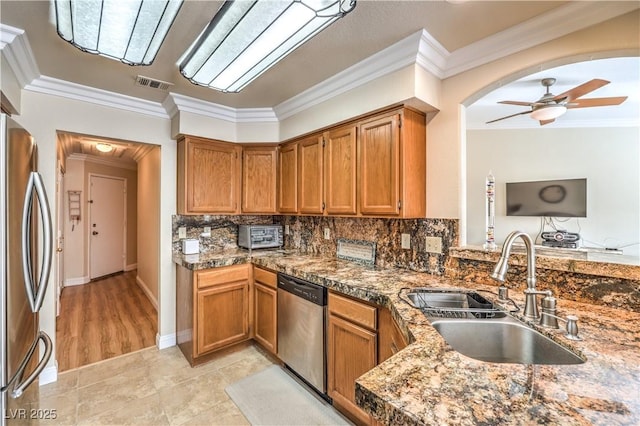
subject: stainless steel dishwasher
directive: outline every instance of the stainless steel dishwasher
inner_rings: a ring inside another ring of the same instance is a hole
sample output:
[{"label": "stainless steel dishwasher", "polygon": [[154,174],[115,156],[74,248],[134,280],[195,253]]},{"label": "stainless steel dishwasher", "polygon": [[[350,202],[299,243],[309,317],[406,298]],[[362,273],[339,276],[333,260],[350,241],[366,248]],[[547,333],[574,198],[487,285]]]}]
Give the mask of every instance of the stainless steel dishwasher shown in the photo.
[{"label": "stainless steel dishwasher", "polygon": [[278,307],[277,312],[278,334],[278,346],[277,355],[284,362],[285,366],[321,394],[325,399],[329,399],[327,395],[326,362],[326,337],[327,297],[326,288],[300,279],[282,274],[278,274]]}]

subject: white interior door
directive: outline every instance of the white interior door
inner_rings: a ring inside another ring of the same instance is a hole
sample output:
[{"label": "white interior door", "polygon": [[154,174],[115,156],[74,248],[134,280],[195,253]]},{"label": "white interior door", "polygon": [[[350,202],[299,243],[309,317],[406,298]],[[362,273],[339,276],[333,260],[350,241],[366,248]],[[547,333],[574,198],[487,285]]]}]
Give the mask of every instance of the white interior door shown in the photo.
[{"label": "white interior door", "polygon": [[125,270],[125,245],[126,183],[124,179],[110,177],[90,175],[90,204],[91,219],[89,225],[90,253],[90,278],[92,279]]}]

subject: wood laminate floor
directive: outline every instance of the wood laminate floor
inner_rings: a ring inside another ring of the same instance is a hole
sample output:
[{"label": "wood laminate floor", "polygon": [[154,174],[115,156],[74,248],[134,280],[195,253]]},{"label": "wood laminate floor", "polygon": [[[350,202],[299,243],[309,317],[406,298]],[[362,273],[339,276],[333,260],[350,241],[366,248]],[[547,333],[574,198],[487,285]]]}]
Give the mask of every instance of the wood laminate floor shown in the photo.
[{"label": "wood laminate floor", "polygon": [[136,282],[136,270],[114,275],[79,286],[65,287],[61,296],[61,307],[56,326],[58,372],[65,371],[132,352],[155,345],[155,339],[157,331],[157,312]]}]

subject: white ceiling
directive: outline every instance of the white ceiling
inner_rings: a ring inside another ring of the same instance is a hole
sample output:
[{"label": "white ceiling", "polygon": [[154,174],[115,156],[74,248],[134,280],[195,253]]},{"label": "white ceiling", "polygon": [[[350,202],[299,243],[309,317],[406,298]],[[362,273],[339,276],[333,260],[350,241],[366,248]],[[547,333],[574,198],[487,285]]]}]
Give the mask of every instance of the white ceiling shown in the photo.
[{"label": "white ceiling", "polygon": [[[512,33],[516,28],[525,28],[529,32],[540,32],[539,23],[549,16],[571,7],[575,12],[564,26],[578,29],[581,21],[596,22],[604,3],[607,10],[629,10],[640,7],[640,2],[494,1],[383,1],[359,0],[353,11],[270,69],[240,93],[227,94],[193,85],[180,75],[176,62],[214,15],[223,2],[217,1],[186,0],[153,65],[133,67],[102,57],[84,53],[64,41],[57,35],[49,1],[13,1],[1,0],[0,5],[0,23],[25,30],[40,75],[154,102],[163,102],[168,92],[134,86],[135,76],[141,75],[173,83],[170,92],[234,108],[272,108],[403,39],[424,29],[447,54],[465,56],[469,51]],[[598,60],[582,64],[579,76],[576,68],[548,70],[508,84],[468,109],[470,121],[480,122],[518,112],[517,106],[495,106],[495,101],[505,99],[531,101],[538,99],[544,90],[539,84],[540,78],[550,76],[558,79],[553,91],[558,93],[593,78],[609,78],[613,83],[589,96],[627,95],[631,98],[620,107],[590,108],[610,114],[622,111],[635,101],[635,107],[624,114],[638,116],[637,101],[638,63],[624,63],[636,72],[612,74],[609,66],[598,66]],[[570,110],[563,118],[588,111]],[[513,119],[501,121],[501,125],[513,125]],[[549,34],[559,29],[550,27]],[[636,99],[631,92],[635,88]]]}]

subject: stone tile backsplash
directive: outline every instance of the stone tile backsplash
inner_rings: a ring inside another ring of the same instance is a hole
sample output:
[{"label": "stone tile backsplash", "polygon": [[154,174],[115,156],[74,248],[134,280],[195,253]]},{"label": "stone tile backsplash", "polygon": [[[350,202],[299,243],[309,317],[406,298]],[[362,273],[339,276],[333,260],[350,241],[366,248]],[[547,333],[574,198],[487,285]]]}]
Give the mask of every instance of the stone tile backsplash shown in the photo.
[{"label": "stone tile backsplash", "polygon": [[[289,226],[290,235],[285,235],[285,247],[299,250],[305,253],[317,253],[332,257],[336,256],[337,239],[341,238],[376,242],[376,263],[377,267],[398,267],[441,275],[444,274],[449,248],[458,244],[458,219],[407,219],[361,218],[310,216],[274,216],[274,222]],[[425,236],[442,237],[442,254],[432,254],[425,251]],[[411,249],[401,249],[401,236],[404,232],[410,235]],[[324,228],[329,228],[330,239],[324,239]]]},{"label": "stone tile backsplash", "polygon": [[[199,238],[201,252],[237,248],[237,232],[239,224],[266,224],[277,223],[289,226],[290,234],[285,236],[285,248],[298,250],[304,253],[315,253],[332,257],[336,256],[337,239],[341,238],[376,242],[377,247],[376,254],[376,267],[398,267],[441,275],[444,274],[449,248],[458,244],[458,219],[405,219],[359,218],[305,216],[247,216],[243,215],[231,216],[226,215],[216,216],[211,215],[193,216],[175,215],[172,222],[173,248],[174,252],[181,252],[181,246],[177,228],[183,226],[187,228],[187,238]],[[442,238],[442,254],[425,253],[425,236],[436,236]],[[403,233],[410,234],[411,249],[401,249],[401,237]],[[201,236],[206,226],[211,227],[211,237]],[[330,239],[324,240],[324,228],[329,228]]]},{"label": "stone tile backsplash", "polygon": [[[199,215],[195,216],[187,215],[174,215],[172,218],[172,248],[174,252],[181,252],[181,241],[178,237],[178,227],[186,227],[187,234],[187,238],[192,239],[199,239],[200,243],[200,252],[204,253],[216,250],[237,249],[238,229],[238,224],[273,224],[273,216],[221,215]],[[207,237],[202,235],[206,226],[211,228],[210,236]]]}]

